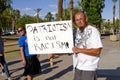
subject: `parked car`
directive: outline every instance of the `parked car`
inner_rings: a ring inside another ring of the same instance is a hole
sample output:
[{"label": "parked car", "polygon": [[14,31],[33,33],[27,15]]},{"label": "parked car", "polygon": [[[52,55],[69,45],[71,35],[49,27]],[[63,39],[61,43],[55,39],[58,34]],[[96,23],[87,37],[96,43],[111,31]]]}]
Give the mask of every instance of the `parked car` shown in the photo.
[{"label": "parked car", "polygon": [[11,35],[15,34],[17,34],[13,31],[10,32]]},{"label": "parked car", "polygon": [[10,32],[6,31],[4,33],[3,31],[3,36],[6,36],[11,35]]}]

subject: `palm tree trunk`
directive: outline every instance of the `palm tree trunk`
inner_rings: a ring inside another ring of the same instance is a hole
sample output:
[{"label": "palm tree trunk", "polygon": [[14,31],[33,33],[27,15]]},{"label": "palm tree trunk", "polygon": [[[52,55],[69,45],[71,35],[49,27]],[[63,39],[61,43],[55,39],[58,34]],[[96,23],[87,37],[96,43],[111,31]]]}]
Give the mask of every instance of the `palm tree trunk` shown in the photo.
[{"label": "palm tree trunk", "polygon": [[63,0],[59,0],[58,3],[58,20],[62,20],[63,7]]},{"label": "palm tree trunk", "polygon": [[15,12],[13,12],[11,20],[12,20],[12,31],[14,31],[15,27],[15,22],[16,24],[15,19],[15,15],[16,17]]},{"label": "palm tree trunk", "polygon": [[70,0],[70,19],[73,20],[73,0]]},{"label": "palm tree trunk", "polygon": [[113,24],[115,24],[115,16],[116,6],[114,4],[113,9]]},{"label": "palm tree trunk", "polygon": [[[115,26],[115,16],[116,8],[116,4],[117,0],[112,0],[113,2],[113,24],[114,28],[112,29],[114,30]],[[114,31],[113,32],[113,36],[114,35]]]}]

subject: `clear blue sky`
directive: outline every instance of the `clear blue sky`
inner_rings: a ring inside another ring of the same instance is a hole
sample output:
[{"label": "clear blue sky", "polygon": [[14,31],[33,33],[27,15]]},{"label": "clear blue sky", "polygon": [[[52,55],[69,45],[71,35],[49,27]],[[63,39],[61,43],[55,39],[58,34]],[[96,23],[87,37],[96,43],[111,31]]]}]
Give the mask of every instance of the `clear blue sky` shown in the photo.
[{"label": "clear blue sky", "polygon": [[[19,9],[21,13],[21,14],[25,14],[34,15],[35,13],[35,9],[39,8],[43,10],[40,11],[40,17],[44,17],[47,13],[48,12],[52,12],[52,14],[53,14],[57,13],[58,9],[57,8],[58,0],[13,0],[12,8],[13,7],[15,9]],[[103,9],[102,16],[103,19],[112,19],[113,15],[112,10],[113,5],[112,0],[105,0],[105,8]],[[118,0],[116,4],[116,16],[119,17],[119,0]],[[64,5],[62,6],[67,7],[69,5],[69,1],[71,0],[62,0],[64,1]],[[77,1],[79,0],[72,0],[74,1],[74,5],[77,5]]]}]

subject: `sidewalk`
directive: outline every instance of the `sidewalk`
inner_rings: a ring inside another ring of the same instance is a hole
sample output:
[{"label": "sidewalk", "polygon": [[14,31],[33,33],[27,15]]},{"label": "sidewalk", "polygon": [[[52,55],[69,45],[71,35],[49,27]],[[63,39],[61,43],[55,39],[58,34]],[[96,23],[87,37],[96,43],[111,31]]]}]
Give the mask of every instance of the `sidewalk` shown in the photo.
[{"label": "sidewalk", "polygon": [[[120,51],[119,44],[118,40],[117,42],[111,42],[109,39],[109,37],[106,37],[102,36],[102,40],[104,48],[103,48],[100,61],[99,66],[98,73],[97,71],[98,76],[98,80],[120,80]],[[52,67],[50,67],[49,62],[48,58],[47,60],[47,55],[41,55],[39,60],[40,60],[42,68],[42,74],[40,74],[34,77],[34,80],[73,80],[73,75],[74,77],[72,69],[72,56],[68,55],[64,55],[57,57],[53,60],[54,62],[54,66]],[[19,58],[17,59],[16,59],[9,61],[8,62],[10,72],[13,78],[16,78],[16,80],[24,80],[25,78],[26,77],[21,77],[23,71],[23,67],[20,62],[22,60]],[[5,80],[5,77],[2,77],[0,74],[0,80]],[[1,74],[1,70],[0,72]]]},{"label": "sidewalk", "polygon": [[104,39],[102,39],[103,44],[104,48],[103,48],[100,61],[99,65],[98,74],[99,80],[120,80],[120,45],[119,41],[115,42],[113,42],[109,40],[109,35],[108,37],[104,37]]}]

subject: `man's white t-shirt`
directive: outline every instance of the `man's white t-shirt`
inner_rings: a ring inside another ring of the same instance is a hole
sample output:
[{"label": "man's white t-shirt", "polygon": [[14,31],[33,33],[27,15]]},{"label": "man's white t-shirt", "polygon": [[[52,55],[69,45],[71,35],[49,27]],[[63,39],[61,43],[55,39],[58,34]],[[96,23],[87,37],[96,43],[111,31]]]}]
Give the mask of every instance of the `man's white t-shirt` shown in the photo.
[{"label": "man's white t-shirt", "polygon": [[[83,32],[79,32],[81,31],[78,29],[77,30],[75,42],[75,46],[79,47],[80,48],[84,48],[88,49],[93,48],[102,48],[103,46],[101,40],[100,34],[98,30],[94,27],[89,25],[88,28],[87,26]],[[99,57],[100,59],[99,55],[97,56],[93,56],[82,53],[78,53],[80,54],[74,54],[73,57],[73,67],[79,69],[79,70],[94,71],[97,69],[98,65]]]}]

